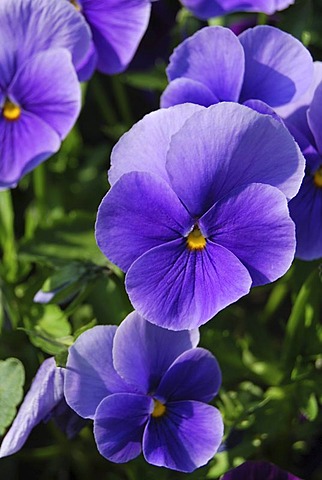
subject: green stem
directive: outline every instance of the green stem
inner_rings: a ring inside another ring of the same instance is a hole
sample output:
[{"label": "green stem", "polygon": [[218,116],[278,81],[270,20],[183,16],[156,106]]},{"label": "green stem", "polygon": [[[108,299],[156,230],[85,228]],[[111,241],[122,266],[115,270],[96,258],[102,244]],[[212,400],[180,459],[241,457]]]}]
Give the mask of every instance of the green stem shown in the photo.
[{"label": "green stem", "polygon": [[34,191],[39,218],[40,221],[46,213],[46,182],[45,169],[45,165],[46,164],[42,163],[34,170],[33,175],[33,181]]},{"label": "green stem", "polygon": [[129,127],[134,123],[130,109],[125,87],[122,81],[120,76],[113,76],[112,81],[113,89],[121,115],[126,125]]},{"label": "green stem", "polygon": [[108,125],[113,126],[118,123],[118,119],[111,103],[103,88],[103,87],[99,78],[96,74],[92,79],[91,82],[93,88],[94,96],[97,105],[103,117]]},{"label": "green stem", "polygon": [[257,24],[258,25],[266,25],[268,17],[267,15],[263,13],[259,13],[257,19],[258,17]]},{"label": "green stem", "polygon": [[10,281],[14,280],[17,270],[17,257],[15,237],[14,226],[14,212],[11,193],[11,190],[5,190],[0,192],[0,244],[2,245],[3,253],[2,263],[4,268],[4,276]]}]

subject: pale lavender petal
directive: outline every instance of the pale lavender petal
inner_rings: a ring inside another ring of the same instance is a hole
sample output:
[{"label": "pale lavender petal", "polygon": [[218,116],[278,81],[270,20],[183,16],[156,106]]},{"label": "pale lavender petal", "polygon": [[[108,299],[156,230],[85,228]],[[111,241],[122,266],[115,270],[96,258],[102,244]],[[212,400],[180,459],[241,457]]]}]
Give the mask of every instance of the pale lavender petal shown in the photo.
[{"label": "pale lavender petal", "polygon": [[239,104],[222,102],[194,114],[177,134],[173,136],[167,157],[167,168],[172,187],[192,215],[198,216],[206,212],[214,203],[237,187],[251,183],[263,183],[275,186],[281,190],[287,197],[292,198],[298,191],[303,177],[304,169],[304,159],[296,143],[285,127],[270,116],[260,114]]},{"label": "pale lavender petal", "polygon": [[245,266],[252,277],[254,286],[271,282],[282,276],[289,268],[294,257],[295,249],[295,229],[294,224],[290,218],[286,198],[277,188],[261,184],[252,184],[246,187],[240,187],[212,207],[199,222],[200,227],[208,238],[215,243],[219,244],[231,251]]},{"label": "pale lavender petal", "polygon": [[260,99],[272,107],[280,106],[296,100],[308,89],[313,77],[313,61],[309,52],[300,41],[283,31],[270,26],[258,26],[242,33],[239,37],[245,53],[245,75],[240,100],[244,102],[249,99]]},{"label": "pale lavender petal", "polygon": [[173,240],[186,234],[192,227],[194,222],[167,183],[159,177],[143,172],[132,172],[122,176],[104,198],[99,208],[96,224],[96,238],[98,246],[107,257],[125,271],[130,267],[132,263],[144,253],[154,247]]},{"label": "pale lavender petal", "polygon": [[221,246],[208,243],[204,250],[189,250],[186,244],[186,239],[182,239],[154,248],[143,255],[133,263],[126,276],[126,288],[133,305],[141,315],[157,325],[174,330],[191,329],[199,326],[206,322],[219,311],[248,293],[251,285],[251,279],[247,270],[233,254]]},{"label": "pale lavender petal", "polygon": [[242,85],[244,73],[244,55],[243,50],[238,39],[229,29],[221,27],[206,27],[199,31],[191,37],[187,39],[175,49],[174,53],[170,58],[170,63],[167,69],[167,74],[170,81],[182,77],[191,79],[204,84],[214,95],[220,101],[238,101],[239,96]]},{"label": "pale lavender petal", "polygon": [[70,348],[66,367],[65,382],[65,394],[66,400],[72,409],[84,418],[93,418],[97,407],[102,400],[109,395],[116,392],[123,392],[136,391],[124,382],[114,369],[112,355],[112,346],[117,326],[96,326],[82,334]]},{"label": "pale lavender petal", "polygon": [[199,331],[195,330],[175,332],[164,329],[154,325],[139,316],[137,312],[133,312],[124,320],[118,328],[114,341],[113,356],[114,365],[119,374],[128,382],[137,386],[143,393],[153,392],[159,384],[161,378],[172,363],[177,357],[187,350],[196,347],[199,341]]},{"label": "pale lavender petal", "polygon": [[322,97],[322,83],[320,83],[315,92],[313,97],[312,102],[308,109],[307,114],[307,118],[308,124],[312,133],[314,137],[315,143],[319,152],[322,153],[322,115],[321,111]]},{"label": "pale lavender petal", "polygon": [[74,68],[71,59],[70,53],[65,49],[53,49],[48,51],[39,53],[32,57],[20,67],[17,72],[8,92],[12,97],[16,99],[23,109],[37,116],[49,125],[52,129],[56,131],[60,138],[64,139],[75,123],[79,113],[81,104],[81,95],[80,88]]},{"label": "pale lavender petal", "polygon": [[286,480],[301,480],[292,474],[280,469],[276,466],[267,462],[257,462],[247,461],[238,467],[226,473],[222,478],[222,480]]},{"label": "pale lavender petal", "polygon": [[4,438],[0,450],[0,457],[11,455],[20,450],[26,441],[32,429],[49,415],[63,398],[63,373],[62,369],[57,367],[54,358],[49,358],[43,362],[39,369],[25,398],[11,427]]},{"label": "pale lavender petal", "polygon": [[195,400],[208,403],[217,394],[221,384],[221,373],[219,365],[214,356],[206,350],[201,348],[196,348],[182,353],[173,363],[169,368],[163,377],[154,397],[163,403],[185,400]]},{"label": "pale lavender petal", "polygon": [[183,401],[181,402],[174,402],[166,405],[166,412],[161,418],[155,418],[151,417],[144,432],[143,443],[143,453],[146,460],[151,464],[189,473],[204,465],[215,455],[222,440],[223,432],[223,422],[219,411],[215,408],[209,405],[203,403],[192,401]]},{"label": "pale lavender petal", "polygon": [[114,394],[104,399],[100,404],[95,415],[94,422],[94,434],[99,452],[106,458],[111,461],[118,463],[124,463],[138,456],[141,452],[141,446],[144,429],[149,417],[153,410],[153,401],[151,397],[134,394]]},{"label": "pale lavender petal", "polygon": [[81,0],[82,12],[91,27],[94,42],[98,58],[97,66],[98,70],[108,74],[113,74],[118,73],[124,70],[132,59],[145,32],[149,21],[151,5],[149,0],[107,0],[103,1],[87,0]]},{"label": "pale lavender petal", "polygon": [[198,81],[182,77],[184,78],[178,78],[172,81],[166,88],[161,97],[160,104],[163,109],[177,104],[188,103],[193,103],[207,107],[218,102],[218,100],[208,87]]},{"label": "pale lavender petal", "polygon": [[168,182],[168,175],[165,168],[166,154],[169,147],[171,138],[183,125],[188,118],[194,113],[204,108],[200,106],[189,104],[185,105],[179,105],[172,108],[158,110],[147,115],[127,132],[121,138],[114,148],[111,155],[111,167],[109,171],[109,181],[112,186],[124,173],[134,171],[144,171],[156,174]]}]

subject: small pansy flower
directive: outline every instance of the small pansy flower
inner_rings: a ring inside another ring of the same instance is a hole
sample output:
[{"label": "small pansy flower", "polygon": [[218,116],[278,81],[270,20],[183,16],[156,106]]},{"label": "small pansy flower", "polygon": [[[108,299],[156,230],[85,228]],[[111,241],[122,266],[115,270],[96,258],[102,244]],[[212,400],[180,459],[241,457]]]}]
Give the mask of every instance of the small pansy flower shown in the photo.
[{"label": "small pansy flower", "polygon": [[208,462],[215,454],[221,442],[223,434],[223,423],[219,410],[207,404],[217,393],[221,383],[221,374],[217,361],[211,353],[202,348],[196,348],[199,338],[198,331],[171,332],[151,324],[133,311],[119,326],[97,326],[83,333],[70,349],[66,368],[65,393],[67,402],[80,416],[94,420],[94,434],[99,452],[108,460],[119,463],[126,462],[136,457],[142,452],[147,462],[151,464],[185,472],[190,472]]},{"label": "small pansy flower", "polygon": [[248,461],[243,464],[227,473],[223,476],[221,480],[301,480],[292,474],[282,470],[276,466],[270,463],[261,461],[256,462],[254,461]]},{"label": "small pansy flower", "polygon": [[227,15],[233,12],[261,12],[270,15],[278,11],[285,9],[295,2],[292,0],[181,0],[181,3],[194,14],[198,18],[206,20],[212,17]]},{"label": "small pansy flower", "polygon": [[120,139],[112,154],[112,165],[109,178],[112,186],[99,207],[96,225],[96,236],[99,247],[108,258],[126,272],[125,285],[131,301],[141,315],[157,325],[176,330],[193,328],[206,322],[219,311],[248,293],[251,286],[261,285],[274,281],[286,272],[292,261],[295,249],[294,225],[289,216],[287,201],[297,193],[303,176],[304,159],[292,137],[284,126],[268,115],[262,115],[246,107],[232,103],[221,103],[208,108],[187,104],[158,111],[148,115]]},{"label": "small pansy flower", "polygon": [[177,47],[171,57],[167,72],[169,83],[161,98],[161,107],[167,107],[181,103],[189,102],[207,106],[224,101],[229,101],[242,103],[262,113],[273,113],[273,109],[297,100],[309,87],[313,73],[313,62],[309,52],[299,41],[290,35],[274,27],[268,26],[258,26],[247,30],[237,37],[230,29],[221,27],[206,27],[196,33]]},{"label": "small pansy flower", "polygon": [[3,439],[0,449],[0,458],[14,454],[22,448],[34,427],[42,421],[47,421],[52,418],[65,433],[70,438],[77,434],[85,424],[83,419],[78,416],[75,412],[68,407],[64,398],[63,388],[64,378],[64,370],[57,366],[53,357],[45,360],[40,367],[24,400],[11,427]]}]

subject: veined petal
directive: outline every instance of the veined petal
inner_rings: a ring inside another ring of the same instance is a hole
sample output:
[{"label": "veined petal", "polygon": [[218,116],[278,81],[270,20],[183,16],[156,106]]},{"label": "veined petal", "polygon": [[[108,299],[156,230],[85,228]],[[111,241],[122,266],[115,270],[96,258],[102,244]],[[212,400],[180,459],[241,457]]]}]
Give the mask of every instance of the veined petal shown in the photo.
[{"label": "veined petal", "polygon": [[260,100],[256,99],[252,99],[245,101],[243,104],[248,107],[262,114],[270,115],[276,120],[282,123],[283,123],[282,119],[279,116],[273,109],[264,102]]},{"label": "veined petal", "polygon": [[65,394],[66,400],[72,409],[84,418],[94,418],[95,412],[99,404],[104,398],[113,393],[135,391],[135,389],[126,384],[114,369],[112,355],[113,341],[117,326],[96,326],[82,334],[70,348],[66,367],[65,382]]},{"label": "veined petal", "polygon": [[185,351],[195,347],[199,341],[199,334],[198,330],[194,330],[177,332],[170,331],[151,324],[141,317],[137,312],[133,312],[124,320],[118,328],[115,336],[113,350],[113,359],[115,368],[120,375],[129,383],[135,385],[144,393],[154,392],[159,384],[161,378],[176,358]]},{"label": "veined petal", "polygon": [[294,0],[229,0],[229,2],[226,0],[181,0],[182,4],[189,9],[199,18],[206,20],[212,17],[221,16],[235,12],[262,12],[271,15],[277,11],[282,10],[294,3]]},{"label": "veined petal", "polygon": [[200,226],[210,240],[225,247],[235,255],[245,265],[253,279],[253,286],[260,285],[274,281],[285,273],[291,265],[295,251],[295,229],[294,224],[290,218],[286,198],[277,188],[261,184],[252,184],[246,187],[241,187],[235,190],[212,207],[199,222]]},{"label": "veined petal", "polygon": [[172,402],[166,405],[166,412],[161,418],[155,418],[151,417],[146,427],[143,439],[143,453],[146,460],[151,464],[168,468],[188,473],[206,464],[214,455],[217,451],[221,442],[223,434],[223,422],[219,411],[215,408],[209,405],[194,401],[183,401],[179,402]]},{"label": "veined petal", "polygon": [[127,393],[129,394],[114,394],[104,399],[100,404],[96,412],[94,420],[94,434],[99,452],[106,458],[111,461],[118,463],[126,462],[138,456],[141,452],[141,446],[144,429],[149,417],[153,410],[153,402],[152,398],[147,396]]},{"label": "veined petal", "polygon": [[245,76],[240,98],[242,102],[249,99],[258,99],[263,101],[273,108],[297,100],[309,87],[313,77],[313,63],[311,55],[299,40],[277,28],[269,26],[258,26],[242,33],[239,38],[245,53]]},{"label": "veined petal", "polygon": [[315,91],[311,104],[308,109],[307,114],[307,118],[308,124],[313,135],[318,151],[322,154],[322,135],[321,130],[322,116],[321,112],[322,90],[322,84],[321,82]]},{"label": "veined petal", "polygon": [[159,386],[156,391],[155,397],[159,399],[162,403],[185,400],[196,400],[202,402],[210,402],[217,393],[221,384],[221,373],[219,365],[215,357],[209,352],[202,348],[195,348],[182,353],[172,364],[162,378]]},{"label": "veined petal", "polygon": [[191,103],[201,105],[207,107],[218,102],[217,97],[213,94],[209,88],[199,81],[197,81],[187,78],[181,77],[183,78],[177,78],[170,83],[162,94],[160,102],[161,108],[167,108],[176,104]]},{"label": "veined petal", "polygon": [[48,124],[52,129],[56,131],[60,138],[64,139],[75,123],[80,110],[81,97],[80,88],[74,68],[71,59],[70,53],[65,49],[53,49],[48,51],[36,54],[23,64],[17,72],[8,93],[19,102],[23,109],[36,115]]},{"label": "veined petal", "polygon": [[165,242],[171,241],[183,235],[191,229],[194,222],[167,183],[159,177],[143,172],[131,172],[122,176],[103,199],[98,211],[96,226],[96,237],[99,248],[113,262],[126,271],[137,258],[150,249]]},{"label": "veined petal", "polygon": [[249,292],[251,282],[251,278],[247,270],[233,254],[221,246],[208,243],[204,249],[191,251],[187,246],[186,239],[171,242],[151,249],[132,264],[126,276],[126,288],[132,303],[139,313],[153,323],[172,330],[179,330],[195,328],[206,322],[222,309]]},{"label": "veined petal", "polygon": [[32,429],[41,421],[45,419],[59,403],[63,398],[63,370],[57,367],[54,358],[49,358],[42,363],[25,398],[11,427],[4,438],[0,450],[0,457],[11,455],[20,450],[26,441]]},{"label": "veined petal", "polygon": [[206,27],[199,31],[191,37],[187,39],[176,48],[170,59],[170,63],[167,69],[167,74],[170,81],[182,77],[192,79],[205,85],[219,101],[238,101],[239,96],[242,85],[244,73],[244,55],[243,50],[238,39],[229,29],[221,27]]},{"label": "veined petal", "polygon": [[112,186],[124,173],[134,171],[143,171],[155,174],[168,181],[168,175],[165,168],[166,154],[169,147],[171,138],[183,125],[188,118],[194,113],[203,109],[203,107],[197,105],[187,104],[185,105],[179,105],[171,108],[158,110],[148,114],[127,132],[121,138],[114,148],[111,155],[111,167],[109,171],[109,181]]},{"label": "veined petal", "polygon": [[97,62],[97,53],[93,42],[92,40],[86,56],[84,58],[77,66],[77,76],[79,81],[81,82],[85,82],[89,80],[93,74],[96,68]]},{"label": "veined petal", "polygon": [[168,152],[166,166],[173,189],[192,215],[200,216],[212,207],[214,203],[237,187],[251,183],[263,183],[275,186],[291,199],[298,191],[303,177],[305,161],[296,143],[286,128],[270,116],[260,114],[239,104],[222,102],[200,112],[196,112],[172,138]]}]

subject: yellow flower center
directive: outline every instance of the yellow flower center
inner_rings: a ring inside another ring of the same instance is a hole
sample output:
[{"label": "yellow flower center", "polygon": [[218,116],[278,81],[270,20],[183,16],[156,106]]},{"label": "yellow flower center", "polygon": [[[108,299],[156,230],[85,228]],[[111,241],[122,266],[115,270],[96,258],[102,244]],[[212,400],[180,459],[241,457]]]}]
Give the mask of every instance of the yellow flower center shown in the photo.
[{"label": "yellow flower center", "polygon": [[166,409],[165,405],[158,401],[159,400],[154,399],[154,409],[152,413],[152,417],[158,418],[164,415],[166,411]]},{"label": "yellow flower center", "polygon": [[314,183],[318,188],[322,188],[322,166],[320,166],[318,170],[315,172],[314,177]]},{"label": "yellow flower center", "polygon": [[81,11],[81,7],[79,3],[78,4],[77,0],[70,0],[70,3],[75,7],[77,11]]},{"label": "yellow flower center", "polygon": [[3,115],[7,120],[12,121],[18,120],[21,114],[21,108],[17,105],[8,100],[6,100],[3,107],[3,112],[2,110]]},{"label": "yellow flower center", "polygon": [[206,245],[206,239],[202,234],[198,226],[195,226],[191,232],[189,234],[187,238],[187,243],[188,247],[192,250],[202,250]]}]

